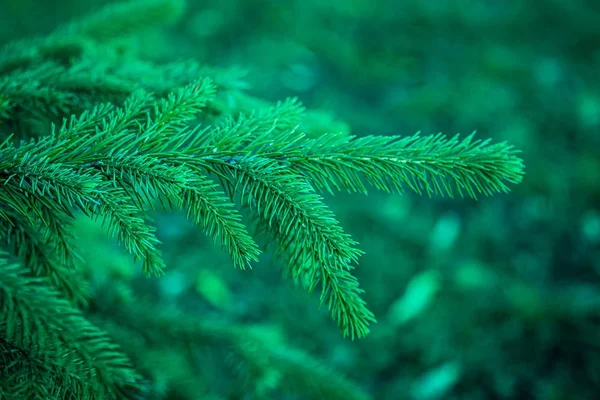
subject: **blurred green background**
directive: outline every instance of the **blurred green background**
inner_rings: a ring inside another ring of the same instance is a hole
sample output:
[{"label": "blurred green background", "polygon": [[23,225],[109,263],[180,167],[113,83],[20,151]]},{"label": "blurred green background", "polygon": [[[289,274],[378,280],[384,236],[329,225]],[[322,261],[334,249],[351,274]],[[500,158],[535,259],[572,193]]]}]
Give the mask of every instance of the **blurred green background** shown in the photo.
[{"label": "blurred green background", "polygon": [[[183,18],[173,26],[146,34],[135,42],[140,56],[156,61],[194,59],[209,65],[247,68],[251,94],[273,101],[294,95],[312,109],[321,109],[346,122],[355,135],[478,132],[479,137],[510,142],[524,152],[526,178],[511,194],[478,200],[390,196],[374,192],[367,197],[341,194],[327,200],[342,223],[366,252],[356,273],[366,293],[365,298],[379,320],[366,340],[345,341],[325,310],[318,310],[318,296],[309,297],[282,278],[266,257],[252,271],[234,271],[228,257],[178,213],[155,215],[169,271],[165,277],[150,282],[140,276],[139,268],[93,224],[84,220],[77,226],[82,247],[96,281],[118,280],[164,305],[172,305],[203,317],[214,316],[261,327],[344,374],[378,400],[491,399],[579,400],[600,398],[600,78],[600,2],[589,0],[501,1],[439,0],[287,0],[190,0]],[[47,33],[60,24],[95,9],[105,1],[3,0],[0,4],[0,42]],[[215,359],[206,368],[219,368]]]}]

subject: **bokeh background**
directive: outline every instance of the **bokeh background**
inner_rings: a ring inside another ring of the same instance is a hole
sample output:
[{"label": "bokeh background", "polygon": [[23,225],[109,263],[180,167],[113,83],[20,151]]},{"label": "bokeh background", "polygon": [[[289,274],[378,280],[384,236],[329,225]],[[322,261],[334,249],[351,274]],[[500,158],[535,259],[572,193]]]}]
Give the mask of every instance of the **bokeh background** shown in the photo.
[{"label": "bokeh background", "polygon": [[[212,66],[245,68],[249,94],[273,101],[296,96],[310,109],[321,110],[340,122],[338,127],[356,134],[469,133],[508,142],[521,149],[526,166],[526,179],[509,194],[480,200],[393,196],[372,192],[367,196],[341,194],[327,199],[342,224],[366,253],[355,273],[366,291],[365,298],[379,320],[368,337],[357,341],[344,340],[325,309],[318,309],[318,296],[308,296],[280,276],[267,257],[251,271],[234,270],[227,256],[179,213],[155,215],[169,271],[163,279],[147,281],[130,258],[94,224],[82,219],[77,226],[80,246],[95,282],[128,285],[160,305],[184,310],[202,319],[216,317],[258,329],[257,334],[299,349],[351,380],[376,400],[490,399],[581,400],[600,399],[600,2],[590,0],[448,0],[223,0],[217,1],[189,0],[185,14],[176,25],[148,32],[135,40],[139,56],[156,61],[193,59]],[[0,4],[0,42],[47,33],[60,24],[98,8],[105,0],[3,0]],[[202,379],[209,381],[217,399],[255,398],[251,392],[233,392],[219,359],[202,358]],[[300,389],[292,394],[270,393],[273,399],[312,399]],[[178,369],[177,356],[165,364]]]}]

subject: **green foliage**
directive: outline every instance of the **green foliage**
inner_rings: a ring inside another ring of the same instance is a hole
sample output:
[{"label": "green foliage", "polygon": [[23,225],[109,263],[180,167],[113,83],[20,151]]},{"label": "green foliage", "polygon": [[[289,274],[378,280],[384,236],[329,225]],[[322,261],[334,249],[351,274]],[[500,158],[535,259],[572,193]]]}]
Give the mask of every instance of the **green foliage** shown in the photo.
[{"label": "green foliage", "polygon": [[[181,12],[182,2],[162,0],[112,6],[39,40],[11,44],[0,57],[0,130],[10,135],[0,144],[0,239],[22,262],[0,264],[0,308],[6,317],[0,326],[3,378],[0,388],[16,397],[26,394],[35,398],[134,398],[142,391],[141,379],[118,347],[76,307],[88,302],[84,281],[73,271],[79,261],[70,231],[75,210],[101,222],[134,258],[140,260],[146,276],[162,275],[165,267],[149,212],[153,209],[185,209],[189,218],[230,255],[234,266],[244,270],[258,260],[261,251],[240,210],[248,208],[284,265],[285,275],[312,291],[320,286],[320,298],[346,337],[365,337],[375,319],[362,298],[357,279],[351,273],[362,253],[355,241],[342,228],[320,193],[343,190],[366,193],[368,187],[398,194],[408,189],[420,194],[489,195],[506,191],[523,177],[523,164],[508,144],[439,135],[424,137],[355,137],[345,133],[311,132],[306,112],[295,99],[264,107],[240,93],[237,74],[206,68],[193,63],[151,64],[121,54],[110,41],[135,30],[172,19]],[[302,354],[277,354],[272,348],[266,357],[261,350],[245,356],[255,363],[262,357],[306,381],[338,382]],[[210,333],[239,346],[249,338],[230,326]],[[318,389],[330,394],[336,389]]]},{"label": "green foliage", "polygon": [[[42,279],[29,276],[28,271],[17,264],[6,263],[6,254],[0,254],[0,299],[0,308],[3,318],[0,326],[2,353],[2,375],[0,386],[16,398],[52,399],[57,398],[90,398],[92,394],[100,398],[116,398],[122,395],[132,398],[139,392],[139,377],[128,360],[106,334],[93,325],[75,308],[65,300]],[[44,379],[45,385],[39,384]]]}]

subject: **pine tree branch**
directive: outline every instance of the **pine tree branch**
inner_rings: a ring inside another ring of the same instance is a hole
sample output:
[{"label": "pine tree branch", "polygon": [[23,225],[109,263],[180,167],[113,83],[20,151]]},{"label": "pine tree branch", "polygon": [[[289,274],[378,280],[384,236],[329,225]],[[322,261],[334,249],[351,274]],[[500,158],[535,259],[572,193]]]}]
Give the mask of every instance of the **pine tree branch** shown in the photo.
[{"label": "pine tree branch", "polygon": [[81,209],[91,218],[102,218],[102,225],[107,227],[109,235],[118,237],[119,242],[123,244],[127,251],[133,255],[135,260],[141,260],[144,273],[148,276],[158,276],[162,275],[165,265],[160,251],[157,247],[160,243],[155,234],[155,228],[149,225],[140,215],[141,211],[131,201],[131,197],[126,191],[107,182],[105,186],[101,188],[98,195],[99,206]]},{"label": "pine tree branch", "polygon": [[287,261],[292,274],[295,278],[301,275],[306,278],[309,291],[315,288],[320,281],[322,287],[321,302],[326,303],[334,318],[342,329],[344,335],[363,337],[368,332],[368,324],[375,320],[358,295],[360,291],[355,279],[349,272],[352,264],[357,262],[362,252],[356,248],[357,243],[340,228],[334,215],[322,202],[319,196],[312,192],[312,188],[299,177],[289,173],[286,169],[271,161],[256,159],[243,159],[231,169],[232,180],[243,203],[250,205],[267,225],[277,227],[274,237],[287,257]]},{"label": "pine tree branch", "polygon": [[[50,373],[59,375],[62,382],[70,383],[74,373],[76,382],[82,382],[89,390],[100,398],[115,398],[126,392],[140,390],[138,383],[140,378],[132,368],[129,361],[111,341],[99,330],[88,322],[77,309],[59,297],[58,293],[46,287],[41,279],[27,276],[26,271],[19,265],[6,263],[6,254],[0,254],[0,311],[5,318],[0,325],[0,337],[17,348],[27,351],[34,350],[35,357],[48,368]],[[4,370],[8,365],[0,366]]]},{"label": "pine tree branch", "polygon": [[[204,138],[197,140],[188,152],[200,158],[209,154],[211,159],[231,162],[249,155],[272,159],[306,177],[316,188],[333,193],[334,189],[366,193],[367,185],[387,192],[402,193],[408,188],[420,194],[452,196],[456,193],[476,198],[478,194],[490,195],[509,191],[509,184],[517,184],[522,180],[524,167],[517,150],[505,143],[492,144],[490,140],[476,140],[472,134],[461,140],[456,136],[449,138],[441,134],[423,137],[418,134],[406,137],[390,136],[370,136],[359,138],[345,134],[324,134],[317,138],[312,138],[283,123],[274,117],[269,124],[265,122],[261,114],[240,117],[204,134]],[[294,102],[286,102],[282,108],[284,113],[294,108]]]},{"label": "pine tree branch", "polygon": [[[250,205],[267,224],[277,221],[278,230],[274,237],[289,256],[292,277],[305,277],[310,290],[322,284],[321,301],[327,304],[346,335],[363,337],[368,331],[367,325],[374,319],[360,298],[357,281],[348,273],[361,254],[353,240],[341,230],[334,216],[313,191],[311,183],[322,189],[343,188],[353,191],[366,191],[365,182],[381,190],[399,192],[408,187],[419,193],[466,193],[472,196],[509,190],[506,182],[518,183],[522,174],[522,163],[508,145],[474,141],[471,136],[462,141],[441,136],[398,138],[375,137],[357,138],[331,134],[311,139],[291,128],[303,111],[295,102],[281,103],[272,109],[239,118],[213,130],[198,131],[185,129],[186,124],[205,106],[214,93],[213,84],[205,80],[184,87],[148,111],[152,96],[139,92],[121,107],[108,112],[104,108],[86,114],[95,119],[102,115],[101,129],[91,135],[84,119],[71,120],[56,134],[17,148],[9,144],[3,145],[5,173],[10,173],[5,181],[5,194],[20,195],[29,207],[21,211],[26,216],[32,208],[42,217],[44,208],[67,213],[75,204],[91,216],[108,216],[110,229],[134,256],[143,260],[146,274],[159,274],[163,267],[154,232],[141,217],[145,204],[158,200],[166,207],[188,206],[188,214],[204,228],[228,250],[237,266],[243,267],[258,257],[258,249],[241,222],[240,216],[221,196],[215,185],[206,180],[204,173],[217,173],[230,194],[237,193],[244,204]],[[41,152],[35,157],[29,155],[33,146]],[[83,127],[84,135],[77,133],[77,126]]]},{"label": "pine tree branch", "polygon": [[[47,343],[44,350],[26,349],[19,348],[0,336],[0,395],[2,399],[60,400],[74,398],[92,400],[99,399],[90,382],[86,382],[76,371],[66,368],[63,360],[59,363],[54,361],[48,354],[57,350]],[[6,331],[6,327],[0,324],[0,332]]]},{"label": "pine tree branch", "polygon": [[448,138],[441,134],[423,137],[418,134],[407,137],[370,136],[359,138],[347,135],[334,135],[330,134],[317,139],[307,140],[297,154],[287,154],[285,161],[309,178],[317,187],[332,192],[332,187],[338,190],[343,189],[353,192],[366,192],[365,181],[374,188],[388,192],[403,193],[407,187],[419,194],[452,196],[456,193],[476,198],[478,194],[490,195],[509,191],[509,184],[518,184],[523,178],[523,161],[517,156],[518,151],[505,143],[492,144],[489,140],[475,140],[473,134],[461,140],[456,136]]},{"label": "pine tree branch", "polygon": [[[17,255],[25,267],[29,269],[33,276],[47,278],[52,286],[75,305],[85,306],[90,296],[89,287],[77,274],[75,270],[75,262],[79,260],[74,257],[75,251],[72,247],[70,235],[55,228],[54,232],[59,231],[58,234],[46,231],[40,227],[32,226],[21,216],[14,212],[6,211],[10,218],[8,223],[0,222],[0,242],[9,248],[13,254]],[[57,226],[64,229],[64,221]]]}]

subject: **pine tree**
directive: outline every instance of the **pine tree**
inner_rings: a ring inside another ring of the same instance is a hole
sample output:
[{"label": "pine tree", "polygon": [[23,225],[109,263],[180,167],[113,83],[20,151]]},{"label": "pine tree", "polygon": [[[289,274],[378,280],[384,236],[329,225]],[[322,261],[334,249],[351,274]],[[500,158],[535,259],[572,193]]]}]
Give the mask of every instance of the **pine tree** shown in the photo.
[{"label": "pine tree", "polygon": [[[299,102],[291,98],[271,106],[244,94],[238,72],[205,67],[193,62],[154,64],[123,55],[113,40],[143,27],[169,22],[182,13],[183,2],[175,0],[153,0],[117,4],[38,39],[11,43],[0,56],[0,133],[6,134],[0,145],[0,239],[6,251],[0,255],[0,391],[10,398],[60,399],[65,398],[138,398],[144,391],[143,378],[109,333],[111,324],[93,323],[84,312],[91,297],[76,269],[79,261],[70,228],[76,211],[101,222],[134,258],[140,260],[145,274],[159,277],[165,269],[159,242],[147,213],[153,209],[183,209],[194,223],[231,256],[234,267],[248,269],[265,249],[256,243],[257,235],[266,235],[283,266],[284,274],[309,291],[319,289],[321,303],[327,306],[344,336],[363,338],[375,320],[361,296],[362,290],[352,273],[362,253],[355,241],[343,230],[321,195],[338,191],[366,193],[368,188],[399,194],[407,190],[426,195],[479,196],[506,192],[523,178],[523,163],[511,145],[478,139],[473,135],[458,137],[412,135],[407,137],[362,136],[326,131]],[[226,331],[231,342],[242,343],[237,331],[197,325],[186,330],[215,337]],[[287,358],[273,356],[267,361],[289,366],[297,375],[307,359],[291,364]],[[246,222],[242,211],[250,210],[253,220]],[[251,235],[250,222],[258,228]]]}]

